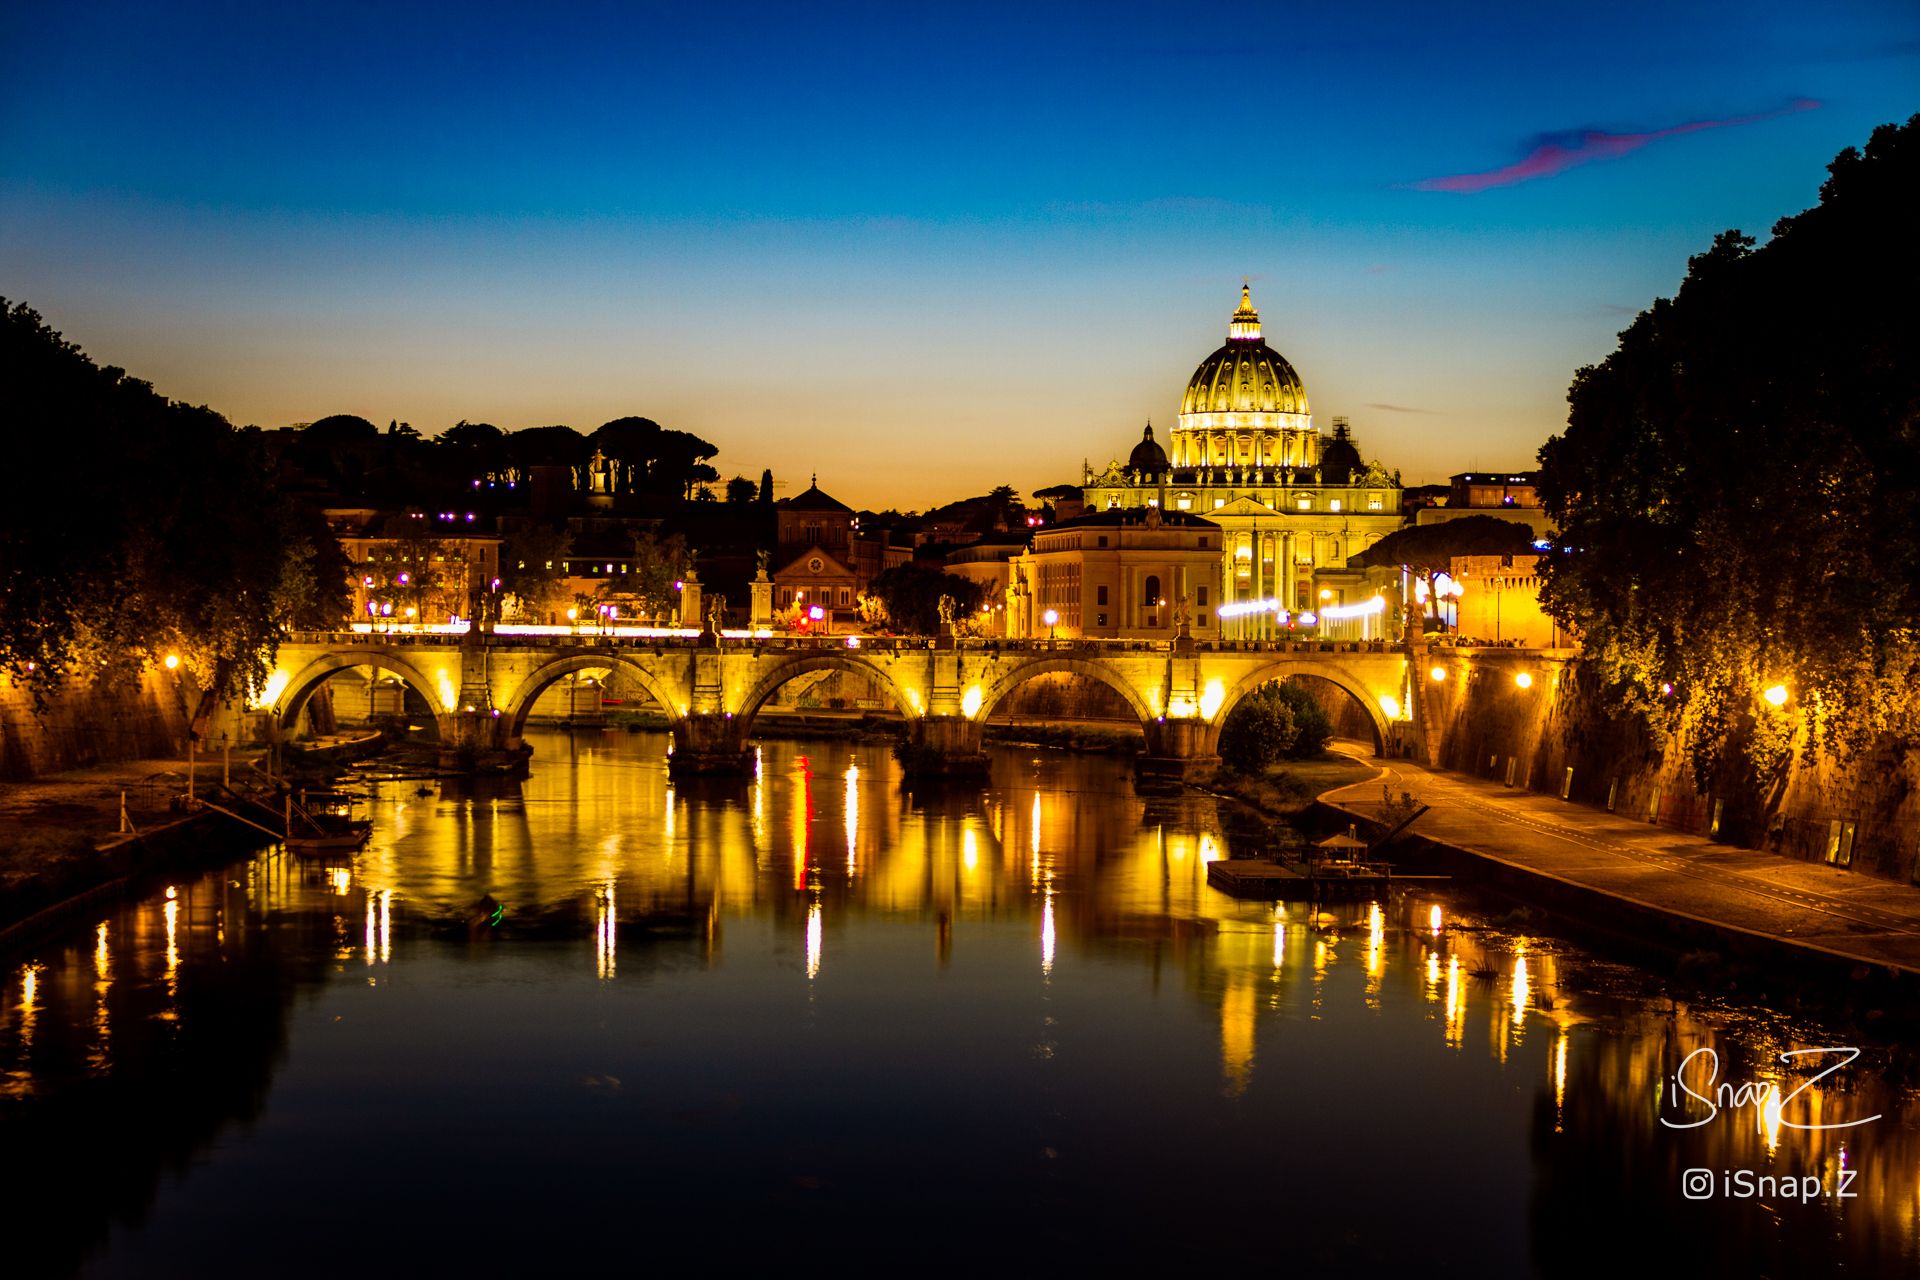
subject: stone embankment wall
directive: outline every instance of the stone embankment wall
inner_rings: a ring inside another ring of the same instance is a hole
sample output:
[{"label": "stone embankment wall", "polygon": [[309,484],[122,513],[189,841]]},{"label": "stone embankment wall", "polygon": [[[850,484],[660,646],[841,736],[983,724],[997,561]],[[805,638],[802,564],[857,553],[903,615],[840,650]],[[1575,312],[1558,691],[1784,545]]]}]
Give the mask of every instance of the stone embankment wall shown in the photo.
[{"label": "stone embankment wall", "polygon": [[1637,717],[1620,715],[1605,705],[1572,652],[1432,648],[1417,662],[1415,695],[1435,765],[1608,808],[1619,814],[1693,834],[1720,838],[1907,882],[1920,882],[1920,759],[1891,745],[1846,761],[1810,761],[1797,750],[1792,767],[1771,796],[1742,791],[1735,785],[1696,787],[1685,742],[1653,731]]},{"label": "stone embankment wall", "polygon": [[36,715],[30,693],[0,674],[0,779],[18,780],[95,764],[130,759],[185,756],[188,723],[200,693],[188,678],[155,668],[130,685],[76,687],[54,697],[44,712]]}]

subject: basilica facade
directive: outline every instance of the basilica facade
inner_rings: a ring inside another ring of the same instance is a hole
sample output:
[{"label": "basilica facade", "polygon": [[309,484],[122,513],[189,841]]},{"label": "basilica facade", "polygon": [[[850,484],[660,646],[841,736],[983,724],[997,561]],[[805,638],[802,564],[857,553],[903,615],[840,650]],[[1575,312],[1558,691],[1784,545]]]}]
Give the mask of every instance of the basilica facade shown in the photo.
[{"label": "basilica facade", "polygon": [[1248,288],[1244,288],[1223,345],[1202,361],[1187,385],[1177,422],[1163,446],[1149,426],[1124,463],[1115,460],[1099,471],[1085,467],[1082,486],[1087,513],[1154,508],[1197,516],[1220,527],[1218,592],[1208,592],[1221,639],[1256,639],[1282,634],[1304,614],[1364,607],[1364,601],[1348,601],[1338,578],[1315,584],[1315,571],[1342,569],[1348,558],[1402,525],[1402,496],[1399,475],[1363,459],[1344,419],[1334,418],[1330,433],[1316,428],[1303,382],[1285,357],[1267,345]]}]

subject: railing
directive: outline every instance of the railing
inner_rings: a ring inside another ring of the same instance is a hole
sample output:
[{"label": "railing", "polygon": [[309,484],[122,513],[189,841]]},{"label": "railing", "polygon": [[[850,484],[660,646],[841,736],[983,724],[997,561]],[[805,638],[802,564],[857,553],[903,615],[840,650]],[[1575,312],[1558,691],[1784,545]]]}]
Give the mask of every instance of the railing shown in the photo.
[{"label": "railing", "polygon": [[[774,635],[761,637],[722,636],[719,643],[722,648],[786,652],[922,652],[941,648],[941,641],[933,637],[848,635],[832,636]],[[954,649],[971,654],[1171,653],[1174,641],[1065,637],[1029,639],[964,638],[951,643]],[[621,650],[688,650],[700,647],[699,636],[626,635],[584,630],[575,633],[550,635],[486,634],[489,648],[599,648]],[[1381,640],[1358,641],[1291,639],[1194,642],[1194,652],[1224,654],[1264,654],[1287,653],[1406,654],[1408,645]],[[286,636],[291,643],[328,647],[459,647],[464,636],[397,629],[389,632],[295,631]]]}]

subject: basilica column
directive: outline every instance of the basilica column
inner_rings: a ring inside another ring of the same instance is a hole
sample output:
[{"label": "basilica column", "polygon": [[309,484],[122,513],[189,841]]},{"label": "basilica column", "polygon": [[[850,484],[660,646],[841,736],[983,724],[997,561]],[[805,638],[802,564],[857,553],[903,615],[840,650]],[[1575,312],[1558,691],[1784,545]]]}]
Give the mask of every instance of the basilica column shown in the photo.
[{"label": "basilica column", "polygon": [[[1258,529],[1257,525],[1249,531],[1250,565],[1250,599],[1257,600],[1262,598],[1262,580]],[[1247,614],[1249,622],[1247,633],[1249,639],[1258,638],[1258,613]]]}]

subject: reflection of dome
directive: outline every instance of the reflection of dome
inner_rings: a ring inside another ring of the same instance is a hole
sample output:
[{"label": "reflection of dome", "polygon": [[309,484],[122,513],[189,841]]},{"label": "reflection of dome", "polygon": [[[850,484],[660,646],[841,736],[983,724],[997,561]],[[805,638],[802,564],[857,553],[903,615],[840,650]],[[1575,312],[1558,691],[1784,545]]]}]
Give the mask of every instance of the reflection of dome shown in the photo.
[{"label": "reflection of dome", "polygon": [[[1241,305],[1231,320],[1228,341],[1203,361],[1190,380],[1181,407],[1181,415],[1222,413],[1247,414],[1280,413],[1306,415],[1309,411],[1305,388],[1289,361],[1266,345],[1261,336],[1258,314],[1251,304],[1249,288],[1243,286]],[[1250,426],[1265,424],[1246,422]]]},{"label": "reflection of dome", "polygon": [[1152,426],[1148,424],[1145,428],[1142,440],[1132,450],[1127,464],[1128,470],[1156,475],[1168,469],[1168,460],[1165,451],[1154,439]]}]

